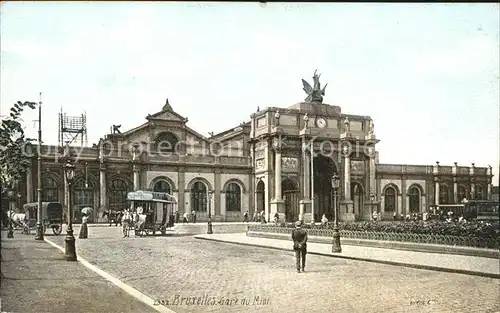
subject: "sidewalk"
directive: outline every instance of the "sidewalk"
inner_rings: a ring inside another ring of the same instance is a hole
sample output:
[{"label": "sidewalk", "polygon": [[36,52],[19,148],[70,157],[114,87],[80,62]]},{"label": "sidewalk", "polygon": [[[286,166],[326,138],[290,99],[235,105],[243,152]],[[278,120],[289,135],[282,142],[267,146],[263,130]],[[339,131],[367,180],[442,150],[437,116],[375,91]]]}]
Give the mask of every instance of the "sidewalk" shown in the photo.
[{"label": "sidewalk", "polygon": [[2,231],[1,248],[2,260],[1,264],[2,274],[0,297],[1,312],[46,313],[87,312],[91,313],[114,312],[156,312],[155,310],[132,297],[113,284],[87,268],[79,262],[71,262],[64,260],[63,253],[44,241],[36,241],[32,235],[25,235],[15,232],[14,239],[7,238],[7,233]]},{"label": "sidewalk", "polygon": [[[348,245],[342,244],[342,253],[331,253],[331,244],[315,243],[308,243],[308,254],[314,254],[356,260],[381,263],[402,266],[448,272],[468,274],[487,277],[500,278],[500,259],[444,254],[407,251]],[[195,238],[237,244],[263,247],[288,251],[292,251],[292,244],[291,240],[283,240],[253,237],[246,236],[246,233],[228,234],[196,235]]]}]

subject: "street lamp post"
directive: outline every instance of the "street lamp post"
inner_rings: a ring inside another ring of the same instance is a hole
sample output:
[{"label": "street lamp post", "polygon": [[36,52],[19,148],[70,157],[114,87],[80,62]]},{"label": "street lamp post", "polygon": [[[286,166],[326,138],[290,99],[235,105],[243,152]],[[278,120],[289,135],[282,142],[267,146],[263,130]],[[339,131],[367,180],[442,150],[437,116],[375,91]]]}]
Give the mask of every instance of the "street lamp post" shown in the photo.
[{"label": "street lamp post", "polygon": [[337,195],[337,191],[339,187],[340,183],[340,178],[336,175],[335,174],[332,178],[332,184],[334,200],[334,227],[333,231],[332,250],[333,253],[339,253],[342,251],[341,247],[340,238],[340,234],[338,224],[338,216]]},{"label": "street lamp post", "polygon": [[208,221],[207,234],[213,234],[212,226],[211,215],[211,205],[212,195],[212,191],[209,191],[208,196]]},{"label": "street lamp post", "polygon": [[41,149],[42,140],[41,119],[41,108],[42,104],[41,99],[41,92],[40,95],[40,99],[38,109],[38,128],[37,161],[37,203],[38,201],[37,210],[37,214],[36,233],[35,240],[44,240],[44,232],[42,218],[42,177],[42,173],[41,166],[42,168]]},{"label": "street lamp post", "polygon": [[11,202],[14,195],[14,191],[13,190],[9,190],[7,193],[9,199],[9,203],[10,209],[8,212],[10,213],[9,220],[9,230],[7,236],[7,238],[14,238],[14,235],[12,221],[12,217],[13,213],[12,206]]},{"label": "street lamp post", "polygon": [[77,259],[75,241],[73,234],[72,223],[72,214],[73,216],[72,207],[72,183],[74,179],[74,174],[75,166],[69,159],[65,165],[65,171],[66,179],[68,183],[68,187],[69,192],[68,197],[68,213],[67,217],[68,221],[67,231],[67,235],[65,239],[65,259],[68,261],[76,261]]}]

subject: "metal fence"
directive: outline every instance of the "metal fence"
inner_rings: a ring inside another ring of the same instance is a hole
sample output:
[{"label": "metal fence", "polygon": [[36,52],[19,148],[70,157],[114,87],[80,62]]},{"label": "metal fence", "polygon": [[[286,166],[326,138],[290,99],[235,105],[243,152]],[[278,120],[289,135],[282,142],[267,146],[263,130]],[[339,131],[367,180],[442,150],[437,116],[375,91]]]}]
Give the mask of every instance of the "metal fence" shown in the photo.
[{"label": "metal fence", "polygon": [[[496,249],[500,248],[500,237],[496,238],[469,237],[442,235],[404,233],[396,233],[369,231],[358,231],[340,230],[340,234],[342,238],[390,241],[419,243],[426,244],[438,244],[456,246],[462,246],[482,248],[491,248]],[[248,231],[284,234],[291,234],[293,227],[258,225],[249,225]],[[312,228],[306,230],[310,236],[328,237],[332,237],[333,233],[333,229],[328,229]]]}]

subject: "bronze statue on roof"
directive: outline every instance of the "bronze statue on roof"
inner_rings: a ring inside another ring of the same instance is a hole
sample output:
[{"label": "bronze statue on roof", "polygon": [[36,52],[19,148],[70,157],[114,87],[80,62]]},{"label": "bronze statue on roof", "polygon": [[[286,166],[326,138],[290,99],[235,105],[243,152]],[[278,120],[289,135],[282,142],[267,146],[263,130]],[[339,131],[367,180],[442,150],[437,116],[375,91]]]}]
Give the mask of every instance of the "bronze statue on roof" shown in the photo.
[{"label": "bronze statue on roof", "polygon": [[313,77],[313,88],[306,80],[302,79],[303,86],[303,90],[305,91],[308,96],[305,100],[307,102],[317,102],[322,103],[323,101],[323,97],[325,94],[325,90],[328,84],[326,84],[321,90],[321,85],[319,81],[321,74],[317,75],[317,70],[315,70]]}]

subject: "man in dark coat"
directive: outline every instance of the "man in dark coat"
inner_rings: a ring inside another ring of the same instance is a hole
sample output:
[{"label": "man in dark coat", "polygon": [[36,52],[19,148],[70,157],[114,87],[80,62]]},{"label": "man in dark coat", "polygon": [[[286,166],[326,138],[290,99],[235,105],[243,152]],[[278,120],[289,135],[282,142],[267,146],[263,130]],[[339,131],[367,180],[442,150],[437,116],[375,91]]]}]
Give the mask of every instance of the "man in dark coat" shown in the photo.
[{"label": "man in dark coat", "polygon": [[300,270],[305,271],[305,266],[307,250],[307,240],[308,238],[306,230],[301,228],[301,221],[297,221],[295,224],[296,228],[292,232],[292,239],[294,243],[293,248],[295,252],[296,262],[296,268],[298,273],[300,273]]}]

